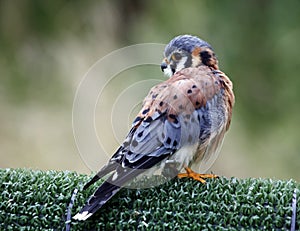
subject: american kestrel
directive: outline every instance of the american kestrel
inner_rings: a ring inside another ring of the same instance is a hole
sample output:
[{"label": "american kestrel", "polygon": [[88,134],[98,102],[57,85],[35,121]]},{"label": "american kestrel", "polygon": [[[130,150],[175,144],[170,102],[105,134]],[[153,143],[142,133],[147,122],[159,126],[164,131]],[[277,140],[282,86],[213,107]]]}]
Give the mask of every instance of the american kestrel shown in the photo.
[{"label": "american kestrel", "polygon": [[153,87],[145,99],[141,110],[135,119],[125,140],[108,162],[84,187],[84,190],[104,176],[109,174],[109,176],[89,199],[84,207],[73,218],[79,220],[85,220],[91,216],[119,191],[121,187],[130,182],[138,176],[153,173],[153,169],[158,170],[164,175],[193,178],[203,183],[205,178],[215,178],[213,174],[200,174],[193,171],[202,162],[208,159],[218,151],[222,143],[224,136],[230,125],[234,100],[231,81],[224,73],[219,70],[216,56],[211,46],[206,42],[194,36],[188,35],[181,35],[172,39],[165,49],[161,69],[169,78],[165,81]]}]

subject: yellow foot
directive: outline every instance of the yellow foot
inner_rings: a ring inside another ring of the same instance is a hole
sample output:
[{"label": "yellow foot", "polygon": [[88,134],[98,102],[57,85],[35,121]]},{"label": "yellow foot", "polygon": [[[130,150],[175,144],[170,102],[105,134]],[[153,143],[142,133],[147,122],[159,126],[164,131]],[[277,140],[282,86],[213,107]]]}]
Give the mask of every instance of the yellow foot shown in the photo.
[{"label": "yellow foot", "polygon": [[205,179],[210,178],[218,178],[218,176],[213,174],[202,174],[194,172],[194,171],[187,167],[185,167],[186,173],[180,173],[176,176],[179,178],[184,178],[186,177],[191,178],[195,180],[199,181],[204,184],[206,183]]}]

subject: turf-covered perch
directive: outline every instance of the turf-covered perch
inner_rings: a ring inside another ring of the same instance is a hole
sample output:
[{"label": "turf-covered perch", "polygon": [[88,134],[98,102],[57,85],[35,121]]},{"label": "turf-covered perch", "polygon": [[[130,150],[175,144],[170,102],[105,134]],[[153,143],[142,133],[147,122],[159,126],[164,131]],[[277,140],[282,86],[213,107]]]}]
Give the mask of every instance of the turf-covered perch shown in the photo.
[{"label": "turf-covered perch", "polygon": [[[296,224],[296,231],[299,227],[300,221],[299,191],[300,185],[294,181],[285,181],[266,179],[247,179],[243,180],[220,178],[207,181],[205,185],[190,179],[175,179],[158,187],[138,190],[124,189],[97,213],[85,222],[72,221],[70,230],[201,230],[291,230],[293,207],[297,209]],[[0,230],[64,230],[67,208],[69,204],[73,190],[82,183],[87,182],[90,176],[80,175],[74,172],[40,171],[21,169],[0,169],[1,196],[0,201]],[[72,211],[73,216],[85,202],[88,196],[95,189],[96,185],[83,192],[78,192]],[[292,205],[294,191],[296,194],[297,202]]]}]

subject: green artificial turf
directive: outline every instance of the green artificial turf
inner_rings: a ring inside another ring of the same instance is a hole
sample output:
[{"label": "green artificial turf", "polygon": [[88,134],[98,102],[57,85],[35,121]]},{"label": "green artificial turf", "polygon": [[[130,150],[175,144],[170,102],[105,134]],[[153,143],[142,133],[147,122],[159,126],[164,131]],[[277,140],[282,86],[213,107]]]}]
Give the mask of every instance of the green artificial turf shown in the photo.
[{"label": "green artificial turf", "polygon": [[[286,181],[266,179],[247,179],[243,180],[234,178],[229,179],[221,178],[207,181],[205,185],[190,179],[174,179],[158,187],[138,190],[130,189],[123,189],[97,213],[85,222],[72,221],[70,230],[290,230],[292,213],[292,199],[293,193],[297,187],[297,212],[296,229],[299,228],[300,219],[299,194],[300,185],[294,181]],[[64,230],[66,213],[74,188],[80,188],[80,184],[87,182],[91,176],[81,175],[74,172],[44,171],[39,171],[23,169],[0,169],[0,185],[1,189],[0,206],[0,230]],[[72,211],[72,216],[77,212],[97,185],[83,192],[78,192]]]}]

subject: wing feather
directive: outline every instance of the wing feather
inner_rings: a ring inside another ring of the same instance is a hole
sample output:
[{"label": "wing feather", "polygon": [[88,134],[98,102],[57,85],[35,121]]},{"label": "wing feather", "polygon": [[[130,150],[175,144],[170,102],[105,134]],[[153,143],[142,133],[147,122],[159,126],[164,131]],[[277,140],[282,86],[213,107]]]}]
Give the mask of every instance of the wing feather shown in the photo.
[{"label": "wing feather", "polygon": [[[152,88],[143,103],[143,107],[135,120],[133,124],[134,132],[129,134],[130,145],[123,148],[133,153],[125,156],[132,163],[143,156],[147,156],[162,155],[172,153],[187,143],[194,143],[198,141],[200,134],[200,126],[210,126],[207,117],[210,115],[205,114],[206,108],[212,109],[211,104],[215,104],[214,100],[214,96],[219,93],[221,89],[221,85],[216,75],[207,67],[201,68],[188,68],[176,74],[171,78],[164,82]],[[209,135],[203,130],[201,136]],[[200,117],[204,118],[201,123]]]}]

